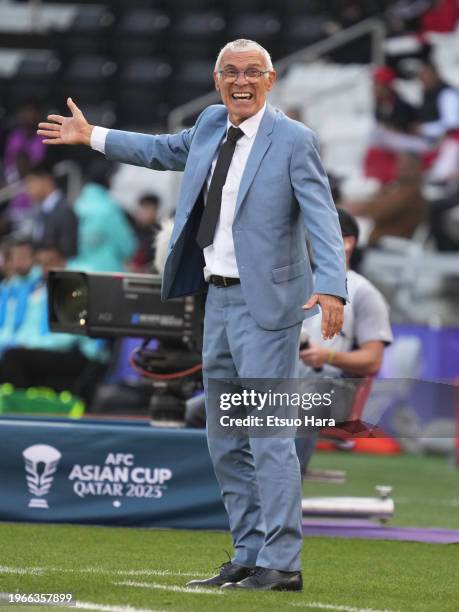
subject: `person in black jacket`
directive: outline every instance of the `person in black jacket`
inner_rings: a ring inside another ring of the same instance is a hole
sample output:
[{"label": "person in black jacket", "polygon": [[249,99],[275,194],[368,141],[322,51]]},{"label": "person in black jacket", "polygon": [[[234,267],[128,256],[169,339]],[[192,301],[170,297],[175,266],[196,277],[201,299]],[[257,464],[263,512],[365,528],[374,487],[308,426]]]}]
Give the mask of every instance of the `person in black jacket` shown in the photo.
[{"label": "person in black jacket", "polygon": [[373,86],[375,105],[374,109],[376,121],[381,124],[390,129],[402,132],[410,132],[413,127],[416,120],[416,109],[406,101],[400,97],[394,87],[394,82],[397,76],[394,70],[387,66],[378,66],[373,72]]},{"label": "person in black jacket", "polygon": [[25,229],[25,233],[29,234],[36,248],[56,249],[66,259],[76,256],[78,249],[78,219],[71,207],[67,204],[63,193],[57,186],[55,178],[51,170],[46,165],[37,165],[28,172],[25,178],[25,187],[29,196],[36,206],[31,222]]}]

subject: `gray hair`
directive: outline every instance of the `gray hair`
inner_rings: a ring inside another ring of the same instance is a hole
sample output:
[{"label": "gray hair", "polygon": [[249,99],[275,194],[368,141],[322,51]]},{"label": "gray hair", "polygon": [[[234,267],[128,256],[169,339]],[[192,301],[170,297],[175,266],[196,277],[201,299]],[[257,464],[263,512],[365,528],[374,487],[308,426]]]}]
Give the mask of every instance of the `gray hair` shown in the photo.
[{"label": "gray hair", "polygon": [[220,68],[222,57],[226,51],[238,52],[245,51],[256,51],[261,52],[264,58],[266,69],[272,71],[273,67],[272,61],[269,52],[258,43],[254,41],[246,39],[237,39],[226,44],[221,50],[218,55],[215,66],[215,72],[217,72]]}]

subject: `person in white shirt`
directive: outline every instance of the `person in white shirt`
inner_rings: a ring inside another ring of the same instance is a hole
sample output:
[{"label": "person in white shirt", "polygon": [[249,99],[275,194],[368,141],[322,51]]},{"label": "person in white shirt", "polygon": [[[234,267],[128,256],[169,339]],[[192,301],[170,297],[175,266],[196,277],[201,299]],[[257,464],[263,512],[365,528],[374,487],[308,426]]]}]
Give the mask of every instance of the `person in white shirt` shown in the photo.
[{"label": "person in white shirt", "polygon": [[[340,333],[332,339],[324,340],[320,332],[320,316],[305,320],[302,325],[298,370],[298,378],[318,379],[331,378],[376,376],[382,364],[384,348],[393,341],[393,337],[389,317],[389,308],[381,293],[363,276],[350,269],[350,261],[359,237],[359,229],[354,217],[343,209],[337,209],[345,247],[349,301],[344,307],[344,323]],[[315,446],[317,435],[297,439],[297,448],[303,477]]]}]

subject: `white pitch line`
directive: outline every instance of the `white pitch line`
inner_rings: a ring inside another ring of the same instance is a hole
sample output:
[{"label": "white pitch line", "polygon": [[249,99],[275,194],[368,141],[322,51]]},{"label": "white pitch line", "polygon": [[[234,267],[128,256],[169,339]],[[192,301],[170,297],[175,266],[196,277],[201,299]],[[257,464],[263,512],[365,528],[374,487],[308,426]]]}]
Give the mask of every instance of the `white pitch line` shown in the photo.
[{"label": "white pitch line", "polygon": [[[164,610],[157,610],[140,608],[136,608],[129,605],[125,606],[116,606],[105,604],[100,604],[92,602],[87,602],[75,600],[71,606],[65,603],[52,603],[48,605],[53,608],[62,608],[64,607],[68,609],[68,607],[107,612],[167,612]],[[9,593],[4,593],[0,592],[0,602],[9,602]]]},{"label": "white pitch line", "polygon": [[17,568],[4,566],[0,566],[0,574],[4,573],[7,574],[40,575],[46,573],[80,573],[105,574],[119,576],[173,576],[194,577],[201,576],[204,572],[199,573],[193,572],[183,572],[179,571],[173,572],[169,570],[155,570],[151,569],[141,570],[116,570],[97,568],[83,568],[79,569],[51,567],[39,567]]},{"label": "white pitch line", "polygon": [[157,583],[149,583],[129,581],[124,581],[122,582],[113,582],[111,583],[117,586],[128,586],[140,588],[156,589],[182,593],[195,594],[224,595],[226,591],[218,589],[195,588],[183,587],[175,585],[169,585]]},{"label": "white pitch line", "polygon": [[47,568],[34,567],[28,568],[17,568],[4,566],[0,566],[0,573],[10,574],[37,575],[45,573],[47,570]]},{"label": "white pitch line", "polygon": [[[164,570],[101,570],[101,573],[107,573],[114,574],[122,576],[174,576],[193,577],[202,576],[204,572],[199,573],[195,572],[188,572]],[[93,573],[92,568],[88,568],[83,570],[84,572]]]},{"label": "white pitch line", "polygon": [[327,604],[319,602],[303,602],[301,603],[289,603],[290,606],[305,608],[315,608],[331,610],[335,610],[341,612],[394,612],[387,609],[381,610],[369,608],[361,608],[336,604]]}]

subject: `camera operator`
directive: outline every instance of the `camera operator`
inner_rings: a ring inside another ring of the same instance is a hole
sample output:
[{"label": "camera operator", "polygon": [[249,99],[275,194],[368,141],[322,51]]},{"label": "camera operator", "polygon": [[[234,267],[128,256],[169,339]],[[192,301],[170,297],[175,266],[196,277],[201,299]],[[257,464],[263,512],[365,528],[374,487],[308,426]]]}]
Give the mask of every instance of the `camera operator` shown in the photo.
[{"label": "camera operator", "polygon": [[[356,220],[349,212],[338,208],[339,220],[345,248],[349,302],[345,306],[343,327],[339,335],[330,340],[323,340],[320,331],[320,317],[315,317],[304,321],[302,326],[298,373],[298,377],[313,379],[375,376],[381,367],[384,347],[391,343],[393,339],[389,318],[388,306],[379,291],[363,276],[350,269],[350,261],[359,237],[359,230]],[[296,443],[302,474],[304,476],[316,443],[317,435],[307,437],[297,438]]]}]

